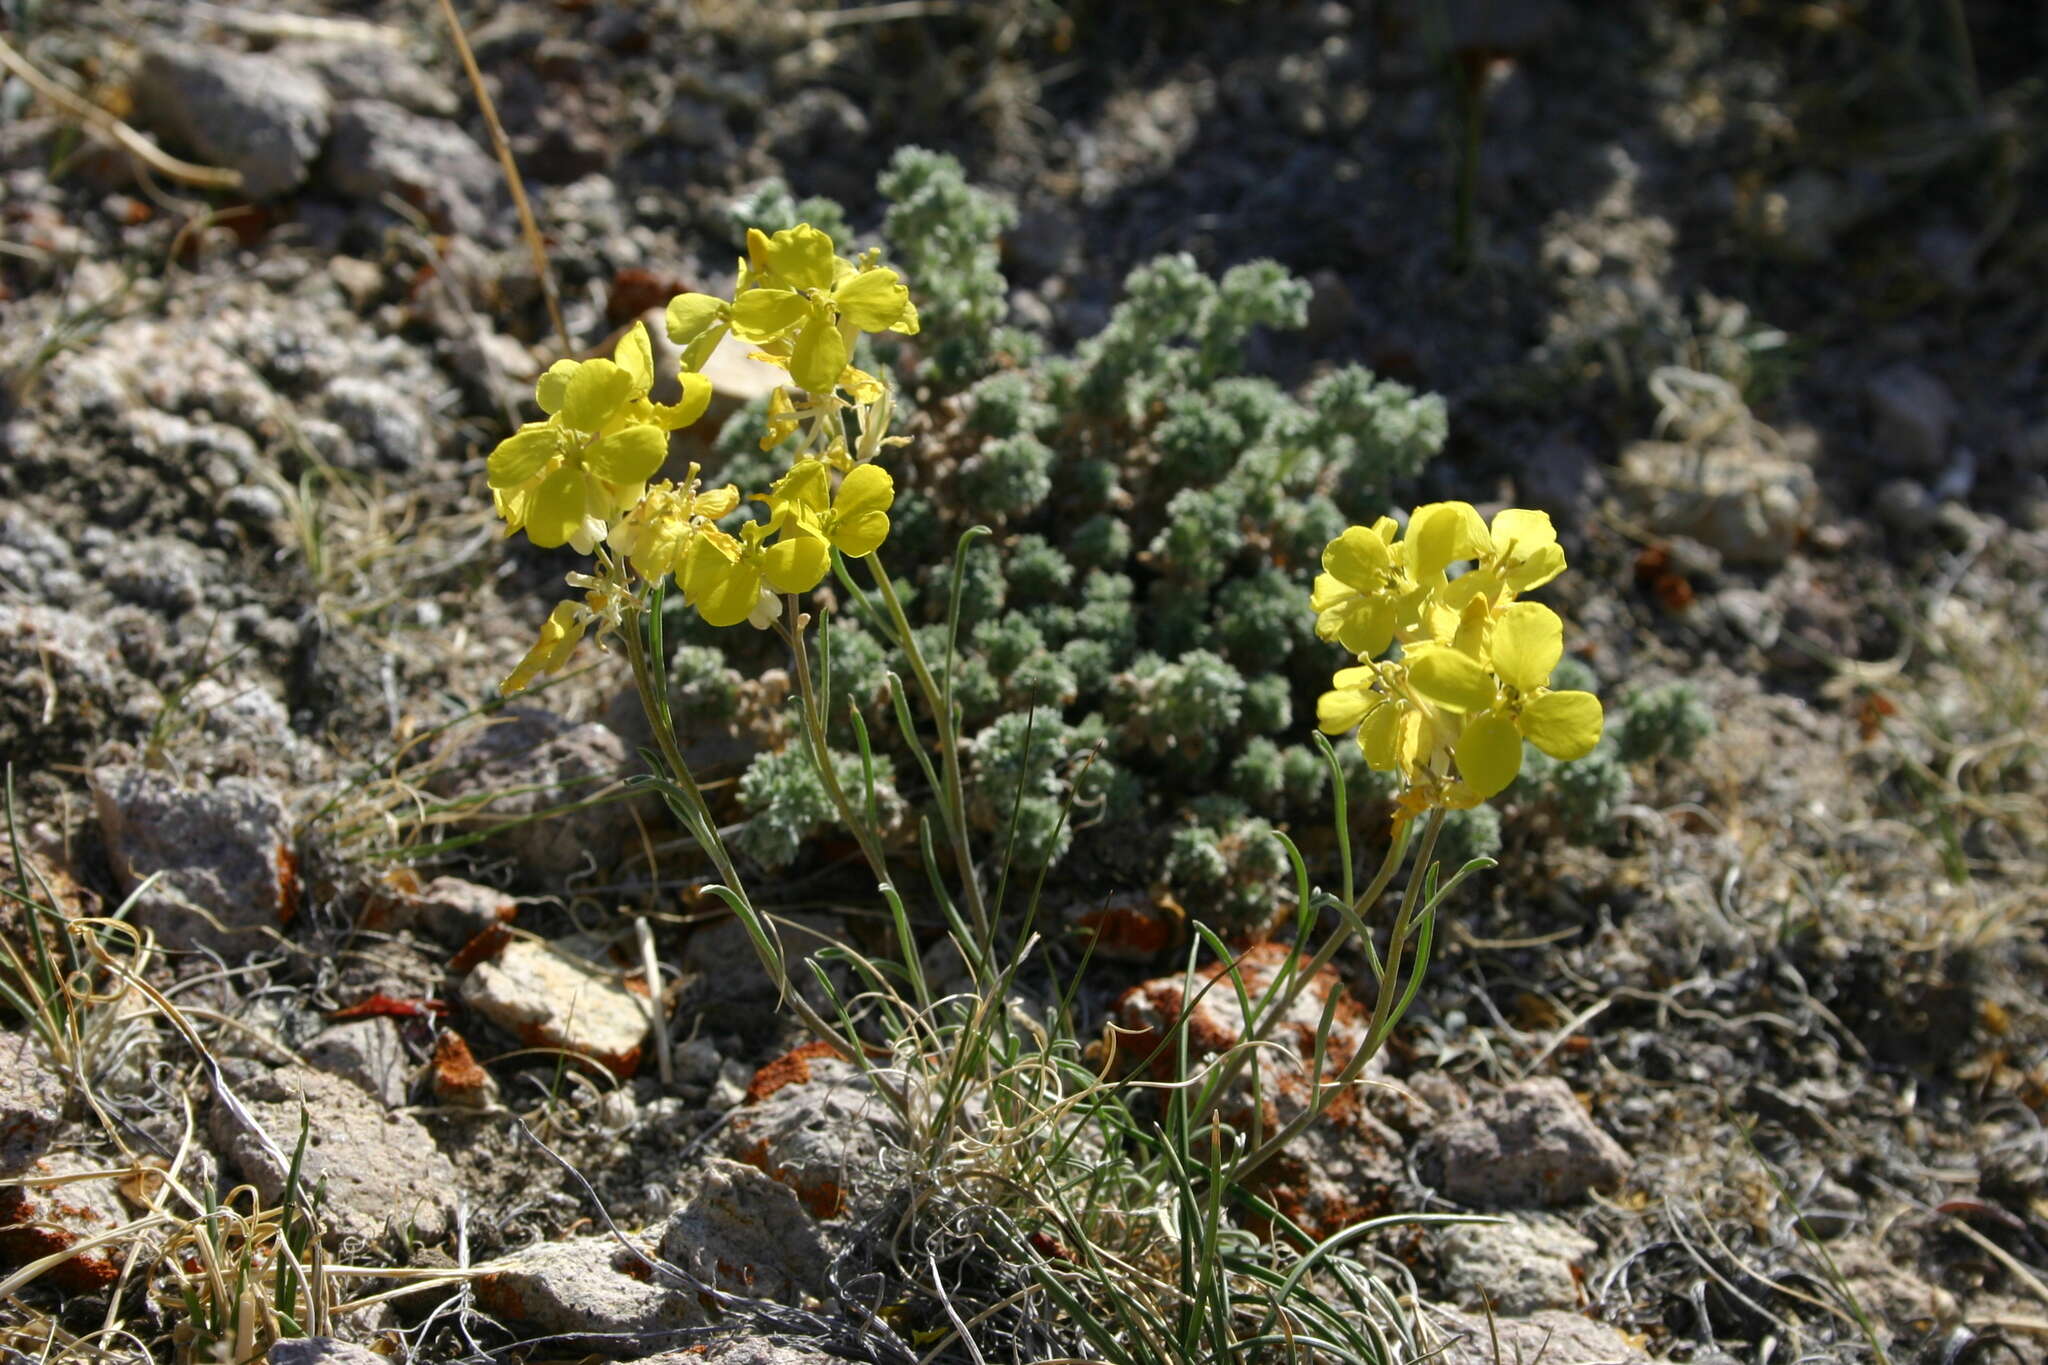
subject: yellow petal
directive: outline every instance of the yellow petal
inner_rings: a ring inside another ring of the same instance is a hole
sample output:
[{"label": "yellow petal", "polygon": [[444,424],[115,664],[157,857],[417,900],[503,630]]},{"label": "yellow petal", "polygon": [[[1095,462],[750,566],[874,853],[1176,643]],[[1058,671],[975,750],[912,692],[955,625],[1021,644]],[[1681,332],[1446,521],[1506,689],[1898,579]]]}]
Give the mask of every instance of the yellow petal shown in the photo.
[{"label": "yellow petal", "polygon": [[722,488],[705,491],[697,495],[694,510],[696,515],[712,520],[724,517],[737,507],[740,499],[737,487],[729,484]]},{"label": "yellow petal", "polygon": [[727,322],[721,321],[704,331],[683,347],[679,363],[681,372],[694,373],[702,370],[715,349],[731,330]]},{"label": "yellow petal", "polygon": [[1563,623],[1554,611],[1538,603],[1516,602],[1503,609],[1495,622],[1491,645],[1494,668],[1503,683],[1528,695],[1545,686],[1562,656]]},{"label": "yellow petal", "polygon": [[644,396],[651,390],[654,379],[653,356],[650,337],[644,322],[637,321],[621,336],[614,350],[613,361],[632,378],[634,394]]},{"label": "yellow petal", "polygon": [[587,629],[588,618],[579,612],[577,602],[566,601],[556,605],[542,628],[538,641],[514,670],[500,685],[501,694],[510,695],[524,690],[538,674],[556,672],[566,663]]},{"label": "yellow petal", "polygon": [[639,485],[651,478],[659,469],[667,457],[668,441],[666,433],[657,425],[637,423],[594,441],[583,453],[584,464],[594,473],[608,482],[620,485]]},{"label": "yellow petal", "polygon": [[1326,546],[1321,561],[1323,569],[1341,582],[1362,592],[1372,593],[1382,587],[1385,574],[1392,568],[1392,559],[1386,543],[1368,528],[1353,526]]},{"label": "yellow petal", "polygon": [[574,430],[596,432],[624,405],[633,397],[634,384],[632,375],[610,360],[594,359],[579,364],[565,385],[561,413],[563,420]]},{"label": "yellow petal", "polygon": [[1381,597],[1361,598],[1346,611],[1336,637],[1343,647],[1359,657],[1371,658],[1383,653],[1391,643],[1396,629],[1396,615],[1394,604]]},{"label": "yellow petal", "polygon": [[766,500],[778,511],[786,507],[799,507],[814,513],[822,513],[829,507],[830,477],[828,467],[819,460],[807,457],[800,460],[780,479],[773,485]]},{"label": "yellow petal", "polygon": [[536,386],[536,400],[543,411],[551,415],[562,411],[567,384],[570,378],[580,368],[577,362],[565,359],[556,361],[540,377]]},{"label": "yellow petal", "polygon": [[[767,238],[761,253],[765,267],[797,290],[827,290],[833,284],[835,251],[832,239],[822,231],[808,224],[801,224],[780,231]],[[750,235],[750,250],[754,240]]]},{"label": "yellow petal", "polygon": [[678,403],[667,405],[653,405],[653,418],[666,432],[689,426],[701,417],[708,406],[712,393],[712,382],[702,374],[684,370],[679,373],[681,393]]},{"label": "yellow petal", "polygon": [[833,505],[843,516],[855,516],[869,512],[884,512],[892,506],[894,494],[893,480],[887,471],[874,464],[862,464],[845,474]]},{"label": "yellow petal", "polygon": [[1548,513],[1539,510],[1510,508],[1497,513],[1489,527],[1494,550],[1512,561],[1522,561],[1545,546],[1558,543],[1555,528]]},{"label": "yellow petal", "polygon": [[1517,593],[1530,591],[1557,578],[1566,569],[1566,559],[1563,547],[1553,543],[1538,548],[1525,559],[1513,564],[1506,572],[1506,585]]},{"label": "yellow petal", "polygon": [[529,423],[499,444],[490,455],[487,462],[489,485],[495,489],[511,488],[525,483],[538,474],[558,450],[557,430],[551,423]]},{"label": "yellow petal", "polygon": [[1495,679],[1482,665],[1468,655],[1444,645],[1413,651],[1407,675],[1417,693],[1433,703],[1454,711],[1469,712],[1483,710],[1492,704],[1497,694]]},{"label": "yellow petal", "polygon": [[1341,688],[1321,694],[1317,703],[1317,722],[1319,730],[1328,735],[1341,735],[1357,727],[1376,707],[1385,704],[1384,699],[1372,692],[1355,688]]},{"label": "yellow petal", "polygon": [[1556,759],[1568,761],[1583,757],[1598,744],[1603,728],[1604,714],[1600,701],[1590,693],[1578,691],[1546,692],[1523,707],[1520,718],[1521,732],[1544,753]]},{"label": "yellow petal", "polygon": [[1491,543],[1484,523],[1469,503],[1454,501],[1423,505],[1413,511],[1404,543],[1411,575],[1420,581],[1432,579],[1451,563],[1480,556],[1488,551]]},{"label": "yellow petal", "polygon": [[1392,771],[1397,767],[1399,742],[1403,719],[1413,714],[1412,709],[1403,703],[1389,702],[1370,711],[1361,724],[1358,733],[1358,742],[1370,768],[1379,771]]},{"label": "yellow petal", "polygon": [[866,332],[878,332],[891,329],[901,317],[909,299],[909,292],[893,269],[880,268],[854,273],[841,280],[833,291],[834,302],[843,320]]},{"label": "yellow petal", "polygon": [[711,295],[700,293],[685,293],[672,298],[665,311],[666,330],[671,340],[679,346],[687,346],[728,315],[729,307],[725,301]]},{"label": "yellow petal", "polygon": [[1459,770],[1464,779],[1480,796],[1489,798],[1506,789],[1518,775],[1522,760],[1522,736],[1511,719],[1494,712],[1486,712],[1475,716],[1468,722],[1454,750]]},{"label": "yellow petal", "polygon": [[787,533],[766,551],[763,560],[764,577],[774,590],[783,593],[804,593],[816,588],[830,568],[830,553],[826,541],[806,531],[799,531],[793,534]]},{"label": "yellow petal", "polygon": [[747,291],[736,299],[732,308],[732,329],[743,338],[756,343],[771,341],[804,322],[811,314],[811,305],[802,295],[786,290],[764,288]]},{"label": "yellow petal", "polygon": [[890,525],[888,514],[878,511],[867,511],[848,518],[843,517],[835,524],[830,542],[846,556],[858,558],[872,554],[886,539]]},{"label": "yellow petal", "polygon": [[848,346],[840,330],[822,309],[813,316],[796,339],[790,360],[790,372],[793,379],[813,395],[824,395],[832,392],[848,359]]},{"label": "yellow petal", "polygon": [[583,527],[586,511],[586,477],[580,469],[566,466],[544,480],[528,504],[524,528],[532,543],[543,548],[554,548],[566,543]]}]

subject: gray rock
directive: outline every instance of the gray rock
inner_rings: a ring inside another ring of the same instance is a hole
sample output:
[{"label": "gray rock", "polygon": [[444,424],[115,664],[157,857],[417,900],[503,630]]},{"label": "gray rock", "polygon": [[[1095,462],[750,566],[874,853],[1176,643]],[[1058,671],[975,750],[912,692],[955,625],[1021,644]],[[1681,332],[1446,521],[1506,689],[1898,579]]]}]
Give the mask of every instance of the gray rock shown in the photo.
[{"label": "gray rock", "polygon": [[325,1181],[325,1196],[320,1211],[326,1241],[333,1246],[351,1238],[374,1242],[401,1233],[418,1242],[436,1242],[447,1232],[457,1175],[426,1129],[409,1116],[386,1111],[379,1101],[353,1081],[293,1063],[243,1081],[234,1092],[269,1142],[250,1129],[230,1104],[216,1098],[207,1120],[215,1149],[249,1181],[268,1204],[282,1197],[303,1111],[310,1124],[301,1178],[308,1188]]},{"label": "gray rock", "polygon": [[868,1079],[850,1064],[833,1056],[801,1056],[805,1048],[769,1067],[782,1069],[787,1082],[763,1095],[764,1081],[757,1076],[757,1102],[734,1112],[723,1134],[726,1155],[757,1167],[792,1190],[815,1218],[832,1219],[847,1209],[857,1176],[875,1171],[882,1153],[880,1130],[892,1121],[885,1102],[874,1093]]},{"label": "gray rock", "polygon": [[380,379],[352,375],[336,378],[324,392],[324,408],[327,415],[353,439],[344,466],[363,473],[378,468],[403,472],[420,467],[431,453],[426,416],[411,398]]},{"label": "gray rock", "polygon": [[499,1318],[539,1332],[600,1335],[645,1333],[700,1324],[705,1318],[695,1296],[653,1281],[646,1264],[609,1236],[534,1245],[483,1266],[473,1283],[478,1305]]},{"label": "gray rock", "polygon": [[1546,1309],[1577,1309],[1580,1295],[1572,1269],[1597,1253],[1597,1245],[1558,1218],[1537,1215],[1494,1224],[1450,1224],[1438,1228],[1433,1237],[1441,1268],[1440,1285],[1460,1306],[1519,1318]]},{"label": "gray rock", "polygon": [[390,917],[384,922],[391,927],[417,927],[448,947],[461,948],[486,931],[514,920],[518,907],[512,898],[500,890],[450,876],[441,876],[410,893],[400,893],[389,898]]},{"label": "gray rock", "polygon": [[1787,559],[1810,527],[1818,498],[1818,484],[1807,465],[1745,444],[1703,449],[1676,442],[1642,441],[1627,448],[1621,459],[1620,480],[1654,530],[1661,534],[1689,536],[1712,548],[1733,564],[1775,566]]},{"label": "gray rock", "polygon": [[172,537],[147,537],[109,557],[102,580],[115,597],[173,618],[202,605],[208,580],[218,572],[216,561],[195,546]]},{"label": "gray rock", "polygon": [[205,948],[226,954],[245,953],[275,941],[273,933],[294,918],[298,895],[297,863],[285,807],[274,789],[250,779],[229,776],[210,787],[185,788],[165,774],[127,765],[96,769],[88,779],[113,869],[125,894],[153,875],[158,879],[138,899],[134,917],[172,950]]},{"label": "gray rock", "polygon": [[1428,1315],[1444,1350],[1429,1358],[1438,1365],[1640,1365],[1650,1358],[1612,1327],[1570,1312],[1547,1310],[1524,1318],[1488,1317],[1436,1305]]},{"label": "gray rock", "polygon": [[1875,452],[1883,466],[1893,473],[1926,475],[1940,471],[1947,462],[1951,429],[1957,414],[1957,404],[1945,383],[1917,366],[1904,363],[1892,366],[1868,379],[1865,392],[1870,414]]},{"label": "gray rock", "polygon": [[[503,825],[556,808],[586,801],[636,768],[619,736],[600,724],[575,725],[536,707],[507,708],[493,724],[467,733],[448,748],[430,782],[431,789],[443,797],[493,797],[479,809],[475,825]],[[530,879],[544,885],[584,866],[587,858],[605,868],[625,853],[636,828],[630,815],[618,804],[600,804],[522,823],[493,837],[490,843],[512,856]]]},{"label": "gray rock", "polygon": [[530,1046],[556,1048],[594,1060],[624,1079],[638,1069],[650,1024],[647,1002],[598,964],[553,945],[517,937],[507,942],[495,960],[482,962],[465,978],[460,991],[464,1003]]},{"label": "gray rock", "polygon": [[263,199],[287,193],[305,183],[330,126],[330,100],[324,85],[298,67],[274,57],[233,53],[214,48],[159,44],[146,52],[135,85],[135,98],[145,123],[181,143],[203,160],[240,172],[246,193]]},{"label": "gray rock", "polygon": [[277,1340],[268,1350],[265,1357],[266,1365],[390,1365],[387,1360],[363,1346],[331,1337],[309,1337]]},{"label": "gray rock", "polygon": [[29,1035],[0,1032],[0,1178],[12,1173],[47,1151],[61,1128],[67,1087],[61,1077],[46,1066],[41,1049]]},{"label": "gray rock", "polygon": [[423,115],[450,119],[460,111],[461,99],[445,76],[438,76],[389,43],[312,42],[287,44],[275,50],[274,55],[315,74],[335,100],[376,99],[386,101]]},{"label": "gray rock", "polygon": [[313,1067],[353,1081],[390,1109],[405,1104],[414,1065],[404,1046],[397,1023],[389,1017],[376,1016],[332,1024],[309,1040],[300,1051]]},{"label": "gray rock", "polygon": [[839,1365],[840,1357],[760,1338],[749,1337],[703,1347],[667,1352],[639,1360],[633,1365]]},{"label": "gray rock", "polygon": [[1476,1101],[1472,1108],[1447,1122],[1439,1134],[1443,1193],[1466,1204],[1493,1208],[1567,1204],[1592,1191],[1613,1189],[1633,1164],[1621,1147],[1592,1121],[1565,1083],[1554,1076],[1519,1081]]},{"label": "gray rock", "polygon": [[668,1221],[661,1236],[662,1257],[724,1292],[791,1303],[829,1292],[828,1275],[831,1256],[817,1228],[791,1189],[754,1167],[712,1157],[695,1194]]},{"label": "gray rock", "polygon": [[1726,632],[1736,640],[1766,651],[1776,646],[1784,632],[1784,610],[1769,592],[1745,587],[1730,587],[1716,593],[1711,602],[1711,612]]},{"label": "gray rock", "polygon": [[458,126],[441,119],[423,117],[385,100],[357,99],[336,107],[328,152],[321,166],[324,183],[338,194],[374,201],[389,193],[421,210],[436,229],[474,237],[486,234],[501,190],[497,163]]}]

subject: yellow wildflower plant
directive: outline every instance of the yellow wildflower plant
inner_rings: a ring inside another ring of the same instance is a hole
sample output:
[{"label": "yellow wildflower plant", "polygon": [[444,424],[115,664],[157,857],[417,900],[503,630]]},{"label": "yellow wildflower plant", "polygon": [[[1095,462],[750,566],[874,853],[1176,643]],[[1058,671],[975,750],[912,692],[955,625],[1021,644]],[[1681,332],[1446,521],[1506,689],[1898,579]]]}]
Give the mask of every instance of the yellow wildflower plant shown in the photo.
[{"label": "yellow wildflower plant", "polygon": [[875,264],[872,252],[856,262],[837,255],[831,237],[807,223],[769,235],[750,229],[744,281],[724,320],[735,335],[758,346],[761,359],[787,368],[793,380],[816,398],[845,385],[862,401],[873,401],[883,389],[878,380],[849,366],[854,340],[859,332],[914,334],[920,329],[916,308],[896,271]]},{"label": "yellow wildflower plant", "polygon": [[495,504],[511,535],[523,529],[534,544],[547,549],[570,543],[581,553],[592,553],[613,522],[640,501],[648,483],[667,457],[667,433],[696,421],[708,406],[711,385],[702,375],[684,374],[682,397],[675,405],[655,404],[650,397],[654,379],[651,344],[644,325],[637,323],[619,341],[610,360],[559,361],[540,377],[535,396],[547,419],[526,424],[495,448],[486,462]]},{"label": "yellow wildflower plant", "polygon": [[608,543],[626,558],[636,574],[652,584],[673,573],[685,560],[691,539],[699,529],[734,511],[740,503],[739,491],[734,484],[706,491],[700,487],[701,466],[692,462],[682,483],[666,481],[650,487],[643,498],[611,532]]},{"label": "yellow wildflower plant", "polygon": [[[1338,642],[1357,656],[1361,665],[1339,670],[1318,703],[1318,727],[1332,736],[1353,731],[1370,768],[1399,774],[1406,790],[1398,806],[1403,819],[1423,809],[1468,807],[1504,791],[1520,771],[1524,740],[1560,761],[1582,758],[1598,744],[1604,719],[1600,702],[1588,692],[1550,690],[1549,681],[1563,653],[1563,622],[1551,608],[1515,599],[1563,573],[1566,561],[1548,514],[1528,509],[1506,508],[1488,523],[1466,502],[1443,502],[1414,508],[1404,532],[1391,518],[1347,530],[1328,545],[1310,601],[1320,638]],[[1452,567],[1472,560],[1469,570],[1452,576]],[[1398,659],[1380,658],[1398,643]]]}]

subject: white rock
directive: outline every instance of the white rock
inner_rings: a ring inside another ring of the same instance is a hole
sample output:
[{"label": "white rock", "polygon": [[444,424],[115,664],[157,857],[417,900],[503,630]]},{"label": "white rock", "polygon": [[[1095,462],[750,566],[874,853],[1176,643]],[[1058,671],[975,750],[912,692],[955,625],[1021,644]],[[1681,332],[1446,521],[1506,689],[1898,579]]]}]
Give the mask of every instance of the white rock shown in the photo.
[{"label": "white rock", "polygon": [[1704,449],[1678,443],[1643,440],[1629,447],[1621,457],[1620,480],[1658,534],[1690,536],[1717,551],[1731,563],[1767,566],[1780,564],[1792,553],[1811,524],[1818,497],[1818,484],[1807,465],[1742,444]]},{"label": "white rock", "polygon": [[662,1257],[722,1291],[744,1296],[798,1303],[805,1297],[827,1294],[830,1254],[816,1226],[792,1190],[755,1167],[713,1157],[704,1172],[702,1183],[681,1210],[670,1216],[661,1239]]},{"label": "white rock", "polygon": [[650,1023],[646,1001],[599,965],[554,946],[527,939],[511,939],[495,960],[480,963],[463,982],[461,993],[464,1003],[531,1046],[558,1048],[590,1058],[622,1078],[637,1071]]},{"label": "white rock", "polygon": [[609,1236],[534,1245],[480,1267],[474,1286],[478,1305],[504,1320],[545,1333],[629,1334],[673,1329],[703,1322],[703,1313],[694,1296],[656,1282],[646,1264]]},{"label": "white rock", "polygon": [[298,67],[273,57],[233,53],[212,45],[204,48],[170,44],[153,47],[145,55],[134,93],[145,120],[191,150],[199,159],[241,172],[244,192],[259,199],[284,194],[304,184],[330,127],[330,100],[324,85]]},{"label": "white rock", "polygon": [[1437,1229],[1432,1238],[1441,1264],[1441,1285],[1462,1307],[1519,1317],[1546,1309],[1577,1309],[1580,1301],[1573,1266],[1582,1265],[1597,1252],[1597,1245],[1555,1216],[1532,1215],[1494,1224],[1449,1224]]},{"label": "white rock", "polygon": [[376,1016],[334,1023],[307,1041],[301,1052],[312,1066],[355,1082],[390,1109],[405,1104],[414,1063],[405,1048],[396,1022],[388,1017]]}]

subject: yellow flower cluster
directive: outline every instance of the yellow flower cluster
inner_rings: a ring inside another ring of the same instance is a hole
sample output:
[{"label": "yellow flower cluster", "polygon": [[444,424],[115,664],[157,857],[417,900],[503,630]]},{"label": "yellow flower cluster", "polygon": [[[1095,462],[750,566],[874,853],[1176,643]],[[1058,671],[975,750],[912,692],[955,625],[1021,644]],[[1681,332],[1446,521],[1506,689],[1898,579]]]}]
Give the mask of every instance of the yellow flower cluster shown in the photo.
[{"label": "yellow flower cluster", "polygon": [[[771,625],[781,613],[780,595],[809,592],[830,572],[832,550],[857,558],[873,553],[886,537],[895,488],[889,474],[870,461],[886,446],[887,386],[849,363],[859,332],[916,333],[918,317],[902,279],[868,253],[857,261],[839,256],[826,233],[804,224],[772,235],[751,231],[731,300],[691,292],[673,299],[665,312],[669,336],[681,349],[679,402],[655,404],[653,350],[644,324],[634,323],[607,360],[559,361],[542,376],[535,395],[546,420],[526,424],[492,451],[487,468],[496,508],[511,534],[523,530],[538,547],[572,546],[598,558],[599,573],[568,576],[585,596],[556,606],[535,646],[501,687],[508,694],[563,666],[592,625],[616,631],[646,589],[672,577],[686,602],[713,626]],[[803,431],[788,472],[754,500],[767,504],[767,520],[749,519],[731,533],[714,524],[740,507],[736,486],[705,489],[695,463],[681,481],[653,481],[668,458],[668,434],[701,418],[712,394],[702,366],[727,334],[752,344],[754,358],[784,368],[806,394],[800,404],[783,388],[771,400],[767,450]],[[843,411],[858,416],[859,450],[849,452]]]},{"label": "yellow flower cluster", "polygon": [[[1326,547],[1311,599],[1319,637],[1339,643],[1359,659],[1358,666],[1340,670],[1318,704],[1318,726],[1333,736],[1355,729],[1367,762],[1375,770],[1399,773],[1405,784],[1401,812],[1474,806],[1506,789],[1521,769],[1524,739],[1560,761],[1582,758],[1598,744],[1604,719],[1600,701],[1589,693],[1548,687],[1563,652],[1563,623],[1552,609],[1517,598],[1555,579],[1565,568],[1565,557],[1547,513],[1507,508],[1487,523],[1467,502],[1442,502],[1414,508],[1404,535],[1392,517],[1348,529]],[[1398,643],[1399,658],[1381,658]],[[1471,565],[1453,577],[1454,565]]]}]

